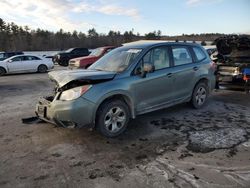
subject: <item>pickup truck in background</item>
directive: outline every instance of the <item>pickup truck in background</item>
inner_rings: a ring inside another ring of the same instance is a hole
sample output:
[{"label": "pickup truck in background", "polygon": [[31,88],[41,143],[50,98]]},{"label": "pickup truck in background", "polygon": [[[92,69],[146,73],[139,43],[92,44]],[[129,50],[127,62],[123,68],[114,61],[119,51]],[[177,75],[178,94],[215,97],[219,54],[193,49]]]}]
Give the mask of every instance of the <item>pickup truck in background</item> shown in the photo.
[{"label": "pickup truck in background", "polygon": [[87,48],[71,48],[65,51],[61,52],[60,52],[54,55],[54,57],[52,59],[53,62],[56,63],[57,63],[62,66],[68,66],[69,62],[70,59],[80,57],[87,56],[91,53],[90,52]]}]

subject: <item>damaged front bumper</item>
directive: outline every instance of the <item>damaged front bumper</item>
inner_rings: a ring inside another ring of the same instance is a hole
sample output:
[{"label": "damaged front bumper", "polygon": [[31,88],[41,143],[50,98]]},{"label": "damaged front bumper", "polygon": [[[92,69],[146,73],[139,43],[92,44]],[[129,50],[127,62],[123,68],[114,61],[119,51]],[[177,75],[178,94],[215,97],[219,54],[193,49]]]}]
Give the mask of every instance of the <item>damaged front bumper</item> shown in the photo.
[{"label": "damaged front bumper", "polygon": [[55,124],[59,126],[70,128],[75,128],[75,127],[79,128],[84,127],[93,127],[94,123],[94,118],[93,118],[95,107],[94,103],[93,103],[86,99],[82,97],[79,98],[71,101],[62,101],[52,97],[45,97],[39,99],[39,103],[36,106],[36,110],[35,112],[38,117],[43,120],[50,123]]}]

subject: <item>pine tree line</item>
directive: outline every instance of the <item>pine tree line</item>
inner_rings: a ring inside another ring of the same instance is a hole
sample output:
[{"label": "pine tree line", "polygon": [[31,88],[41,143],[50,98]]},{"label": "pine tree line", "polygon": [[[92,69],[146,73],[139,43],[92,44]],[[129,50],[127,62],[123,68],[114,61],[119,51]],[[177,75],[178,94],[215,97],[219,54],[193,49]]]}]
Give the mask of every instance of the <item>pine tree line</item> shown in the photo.
[{"label": "pine tree line", "polygon": [[147,39],[157,40],[159,39],[168,40],[191,41],[198,40],[202,41],[207,40],[214,40],[219,37],[224,35],[219,33],[205,34],[198,34],[175,36],[162,36],[161,32],[160,30],[151,32],[146,34],[142,36],[138,33],[134,35],[133,30],[122,33],[118,31],[110,31],[106,34],[99,33],[93,28],[88,30],[87,34],[80,32],[75,31],[71,32],[66,32],[61,29],[57,32],[53,32],[46,30],[40,29],[32,30],[27,26],[19,26],[14,23],[7,23],[2,19],[0,17],[0,51],[37,51],[44,50],[42,51],[55,50],[61,50],[73,47],[80,47],[95,48],[100,46],[111,45],[118,46],[124,43],[138,40]]}]

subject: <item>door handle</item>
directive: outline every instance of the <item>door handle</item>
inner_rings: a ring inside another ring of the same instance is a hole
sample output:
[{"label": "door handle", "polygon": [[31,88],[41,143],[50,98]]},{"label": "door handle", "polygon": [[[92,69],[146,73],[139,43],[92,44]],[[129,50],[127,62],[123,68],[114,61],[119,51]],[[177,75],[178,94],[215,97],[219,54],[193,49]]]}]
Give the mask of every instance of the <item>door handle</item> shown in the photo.
[{"label": "door handle", "polygon": [[193,67],[193,70],[196,71],[200,68],[197,67]]},{"label": "door handle", "polygon": [[167,76],[167,77],[171,78],[169,77],[172,77],[172,73],[168,73]]}]

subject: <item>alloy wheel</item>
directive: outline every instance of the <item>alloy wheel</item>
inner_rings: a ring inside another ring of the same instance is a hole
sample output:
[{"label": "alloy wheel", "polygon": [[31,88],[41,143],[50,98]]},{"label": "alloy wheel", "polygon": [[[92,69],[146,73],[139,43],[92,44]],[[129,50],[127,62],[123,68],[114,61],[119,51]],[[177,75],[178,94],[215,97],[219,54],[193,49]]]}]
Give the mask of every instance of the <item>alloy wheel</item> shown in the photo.
[{"label": "alloy wheel", "polygon": [[200,106],[205,102],[207,95],[206,89],[203,87],[199,87],[196,94],[195,99],[196,99],[196,103]]},{"label": "alloy wheel", "polygon": [[118,107],[112,107],[105,116],[104,121],[105,128],[110,132],[113,133],[115,133],[122,129],[125,124],[126,120],[126,114],[124,110],[122,108]]}]

